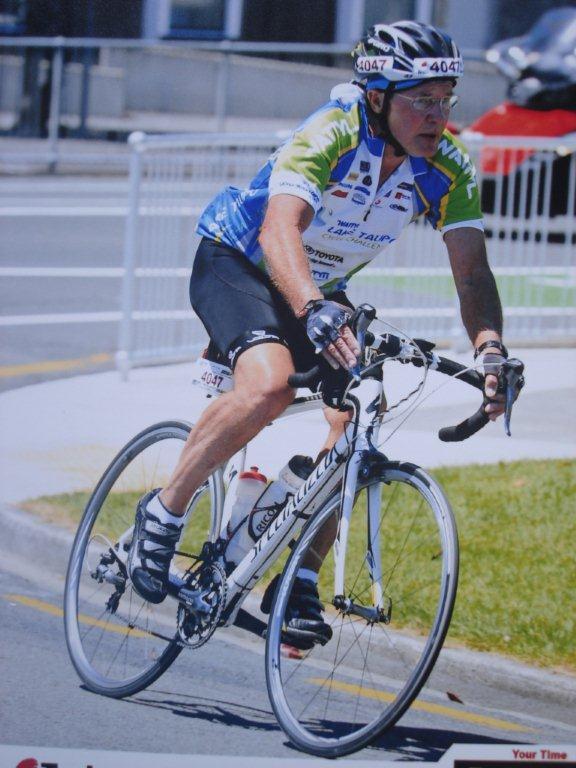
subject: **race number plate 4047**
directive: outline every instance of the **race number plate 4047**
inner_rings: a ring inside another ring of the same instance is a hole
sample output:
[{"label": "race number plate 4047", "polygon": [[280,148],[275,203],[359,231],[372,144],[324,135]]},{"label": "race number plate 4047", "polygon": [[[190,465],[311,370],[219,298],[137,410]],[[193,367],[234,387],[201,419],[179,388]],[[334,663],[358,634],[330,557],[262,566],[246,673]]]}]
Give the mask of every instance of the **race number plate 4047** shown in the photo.
[{"label": "race number plate 4047", "polygon": [[424,75],[430,75],[439,77],[452,75],[457,77],[463,74],[463,63],[461,58],[415,58],[413,68],[413,76]]},{"label": "race number plate 4047", "polygon": [[201,387],[211,394],[216,393],[224,393],[233,390],[233,375],[231,370],[227,367],[204,358],[198,358],[194,364],[192,384]]}]

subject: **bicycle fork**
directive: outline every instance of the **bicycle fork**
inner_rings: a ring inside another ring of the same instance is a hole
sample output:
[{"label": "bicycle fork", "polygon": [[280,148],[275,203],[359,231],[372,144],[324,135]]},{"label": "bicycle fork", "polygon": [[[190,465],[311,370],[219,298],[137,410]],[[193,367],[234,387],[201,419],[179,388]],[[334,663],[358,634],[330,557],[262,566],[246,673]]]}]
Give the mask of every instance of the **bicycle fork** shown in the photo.
[{"label": "bicycle fork", "polygon": [[[368,475],[370,471],[370,460],[375,452],[374,444],[377,440],[380,423],[373,415],[374,411],[379,412],[382,395],[382,383],[373,379],[365,379],[351,393],[351,401],[355,410],[353,422],[350,426],[355,432],[354,438],[355,444],[354,450],[348,460],[342,485],[341,508],[340,521],[334,545],[335,572],[334,585],[334,606],[343,613],[361,616],[371,623],[382,622],[388,623],[390,616],[390,607],[384,611],[384,596],[382,586],[382,571],[379,534],[380,530],[379,514],[381,501],[380,494],[380,485],[376,483],[369,485],[367,505],[367,550],[365,560],[371,584],[372,607],[359,604],[354,601],[352,596],[346,596],[345,583],[346,555],[351,516],[355,501],[359,477]],[[364,431],[358,431],[358,425],[363,415],[370,419],[372,424]]]}]

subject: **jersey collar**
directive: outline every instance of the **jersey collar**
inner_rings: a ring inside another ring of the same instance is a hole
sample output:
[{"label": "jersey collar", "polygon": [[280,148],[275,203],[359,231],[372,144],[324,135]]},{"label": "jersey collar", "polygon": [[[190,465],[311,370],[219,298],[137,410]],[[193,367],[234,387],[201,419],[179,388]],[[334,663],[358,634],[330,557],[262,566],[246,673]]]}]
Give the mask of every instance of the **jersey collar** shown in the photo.
[{"label": "jersey collar", "polygon": [[412,172],[414,176],[417,176],[426,173],[428,170],[428,164],[425,158],[421,157],[417,157],[409,156]]}]

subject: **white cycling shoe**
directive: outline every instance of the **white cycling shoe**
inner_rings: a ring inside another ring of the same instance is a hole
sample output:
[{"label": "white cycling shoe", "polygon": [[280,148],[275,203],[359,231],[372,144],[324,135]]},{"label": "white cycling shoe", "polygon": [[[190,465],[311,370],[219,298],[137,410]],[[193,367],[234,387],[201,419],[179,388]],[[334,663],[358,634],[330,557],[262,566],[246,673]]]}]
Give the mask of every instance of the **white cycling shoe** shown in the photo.
[{"label": "white cycling shoe", "polygon": [[161,489],[156,489],[144,495],[138,502],[133,536],[128,555],[127,562],[128,573],[136,593],[149,602],[156,604],[161,603],[167,595],[170,563],[173,557],[182,532],[182,526],[161,522],[157,516],[147,510],[148,504]]}]

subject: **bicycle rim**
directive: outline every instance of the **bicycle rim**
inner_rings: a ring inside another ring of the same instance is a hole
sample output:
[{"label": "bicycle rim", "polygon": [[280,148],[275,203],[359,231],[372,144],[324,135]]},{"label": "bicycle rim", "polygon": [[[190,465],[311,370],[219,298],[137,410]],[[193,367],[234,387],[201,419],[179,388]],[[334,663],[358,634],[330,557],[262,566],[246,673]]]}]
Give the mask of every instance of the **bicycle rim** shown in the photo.
[{"label": "bicycle rim", "polygon": [[[133,590],[124,566],[131,539],[137,501],[149,490],[163,486],[175,466],[190,428],[186,423],[166,422],[151,427],[139,434],[120,451],[105,472],[88,502],[76,536],[71,554],[65,588],[65,631],[70,656],[79,675],[91,690],[114,697],[130,695],[148,686],[164,672],[180,653],[181,648],[176,639],[177,602],[169,597],[158,606],[144,600]],[[178,549],[198,554],[202,543],[213,535],[216,490],[213,478],[191,501],[192,511]],[[176,556],[173,567],[182,571],[193,561]]]},{"label": "bicycle rim", "polygon": [[[270,700],[280,724],[297,747],[313,754],[328,757],[344,756],[367,745],[396,722],[414,700],[432,670],[449,625],[456,594],[458,567],[458,544],[454,517],[440,486],[422,470],[412,465],[391,463],[358,492],[352,516],[345,562],[345,597],[361,608],[373,609],[376,600],[382,609],[379,622],[334,608],[333,552],[327,557],[320,571],[319,595],[326,608],[325,619],[332,629],[332,639],[324,646],[316,645],[310,650],[296,651],[283,634],[283,619],[294,578],[306,555],[315,554],[314,539],[326,520],[338,514],[339,496],[334,496],[305,529],[286,566],[276,596],[267,639],[266,673]],[[377,580],[382,596],[373,586],[369,571],[367,505],[369,492],[378,513],[378,522],[371,535],[374,542],[378,541],[382,577]]]}]

